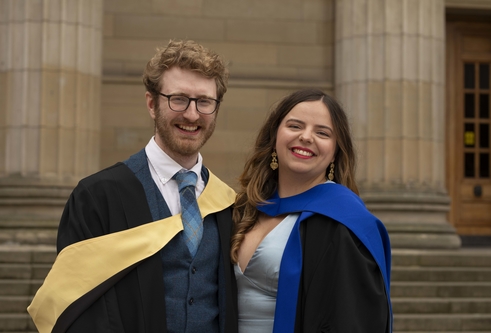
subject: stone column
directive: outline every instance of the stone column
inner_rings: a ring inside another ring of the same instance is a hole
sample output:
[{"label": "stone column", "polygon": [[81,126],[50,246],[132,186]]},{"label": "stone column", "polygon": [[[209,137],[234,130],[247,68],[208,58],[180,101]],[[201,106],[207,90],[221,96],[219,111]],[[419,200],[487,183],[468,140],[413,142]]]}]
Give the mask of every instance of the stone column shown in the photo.
[{"label": "stone column", "polygon": [[102,22],[103,5],[102,0],[0,0],[0,242],[37,243],[53,242],[53,238],[63,207],[70,192],[80,178],[98,169],[99,161],[99,118],[100,106]]},{"label": "stone column", "polygon": [[336,78],[335,87],[337,96],[350,116],[359,158],[358,179],[362,197],[370,210],[386,224],[394,247],[423,248],[455,248],[460,246],[460,239],[446,218],[450,203],[445,187],[444,136],[444,69],[445,57],[444,48],[445,0],[336,0]]}]

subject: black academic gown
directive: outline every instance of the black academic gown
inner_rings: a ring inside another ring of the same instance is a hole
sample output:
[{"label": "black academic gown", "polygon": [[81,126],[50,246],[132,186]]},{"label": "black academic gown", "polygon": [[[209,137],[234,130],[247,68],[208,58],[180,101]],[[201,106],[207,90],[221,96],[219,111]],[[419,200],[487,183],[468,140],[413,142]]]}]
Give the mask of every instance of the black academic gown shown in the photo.
[{"label": "black academic gown", "polygon": [[[166,333],[165,291],[163,283],[163,274],[160,253],[156,254],[122,272],[109,281],[70,306],[64,317],[60,319],[72,324],[66,332],[73,333],[120,333],[124,332],[131,333]],[[128,229],[152,221],[152,217],[142,185],[126,165],[119,163],[80,181],[69,198],[60,222],[57,244],[58,252],[69,245],[82,240]],[[237,333],[237,315],[236,284],[229,254],[232,225],[231,207],[215,214],[219,231],[225,279],[226,297],[226,306],[225,333]]]},{"label": "black academic gown", "polygon": [[302,222],[300,229],[303,251],[303,265],[298,298],[295,326],[295,333],[333,332],[338,333],[385,333],[390,331],[390,311],[382,275],[373,257],[356,236],[343,225],[327,217],[320,215],[314,215]]}]

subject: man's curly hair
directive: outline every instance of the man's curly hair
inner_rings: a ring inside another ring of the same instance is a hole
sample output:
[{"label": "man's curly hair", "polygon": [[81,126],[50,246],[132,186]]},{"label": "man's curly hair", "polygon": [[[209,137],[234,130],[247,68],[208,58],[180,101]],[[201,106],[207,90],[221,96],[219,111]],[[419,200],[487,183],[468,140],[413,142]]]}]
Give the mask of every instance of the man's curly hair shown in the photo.
[{"label": "man's curly hair", "polygon": [[158,107],[158,95],[162,87],[161,79],[165,71],[175,66],[197,72],[208,78],[212,78],[215,80],[217,89],[217,99],[222,101],[227,88],[229,72],[223,59],[216,53],[191,40],[170,40],[167,46],[157,48],[157,52],[147,64],[143,74],[143,82],[147,91],[151,94]]}]

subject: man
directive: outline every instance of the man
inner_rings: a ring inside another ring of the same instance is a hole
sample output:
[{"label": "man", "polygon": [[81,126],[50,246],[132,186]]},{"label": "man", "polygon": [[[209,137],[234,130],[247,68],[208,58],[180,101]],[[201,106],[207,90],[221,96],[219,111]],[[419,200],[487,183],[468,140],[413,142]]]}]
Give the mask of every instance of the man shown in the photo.
[{"label": "man", "polygon": [[[101,332],[176,332],[237,332],[237,311],[236,286],[229,254],[229,243],[232,226],[231,207],[236,194],[202,165],[203,159],[199,152],[214,131],[218,110],[226,89],[228,73],[223,61],[217,54],[192,41],[170,41],[167,47],[162,49],[148,62],[142,79],[146,87],[146,105],[155,124],[155,134],[145,148],[125,161],[101,171],[80,181],[69,198],[60,222],[57,241],[58,257],[52,269],[28,309],[39,331],[44,332],[96,333]],[[179,185],[185,175],[197,183],[186,190],[185,185]],[[195,205],[194,193],[198,198],[198,206],[192,214],[187,209]],[[191,199],[181,192],[193,195]]]}]

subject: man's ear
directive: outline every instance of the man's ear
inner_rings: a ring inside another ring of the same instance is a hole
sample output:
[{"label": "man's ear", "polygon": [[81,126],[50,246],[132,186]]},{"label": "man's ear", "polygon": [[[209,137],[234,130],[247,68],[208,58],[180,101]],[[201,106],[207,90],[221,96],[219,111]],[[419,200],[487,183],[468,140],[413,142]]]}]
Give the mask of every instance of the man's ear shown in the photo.
[{"label": "man's ear", "polygon": [[155,105],[154,100],[152,94],[151,94],[147,91],[145,94],[147,108],[151,117],[151,118],[155,120],[156,114]]}]

